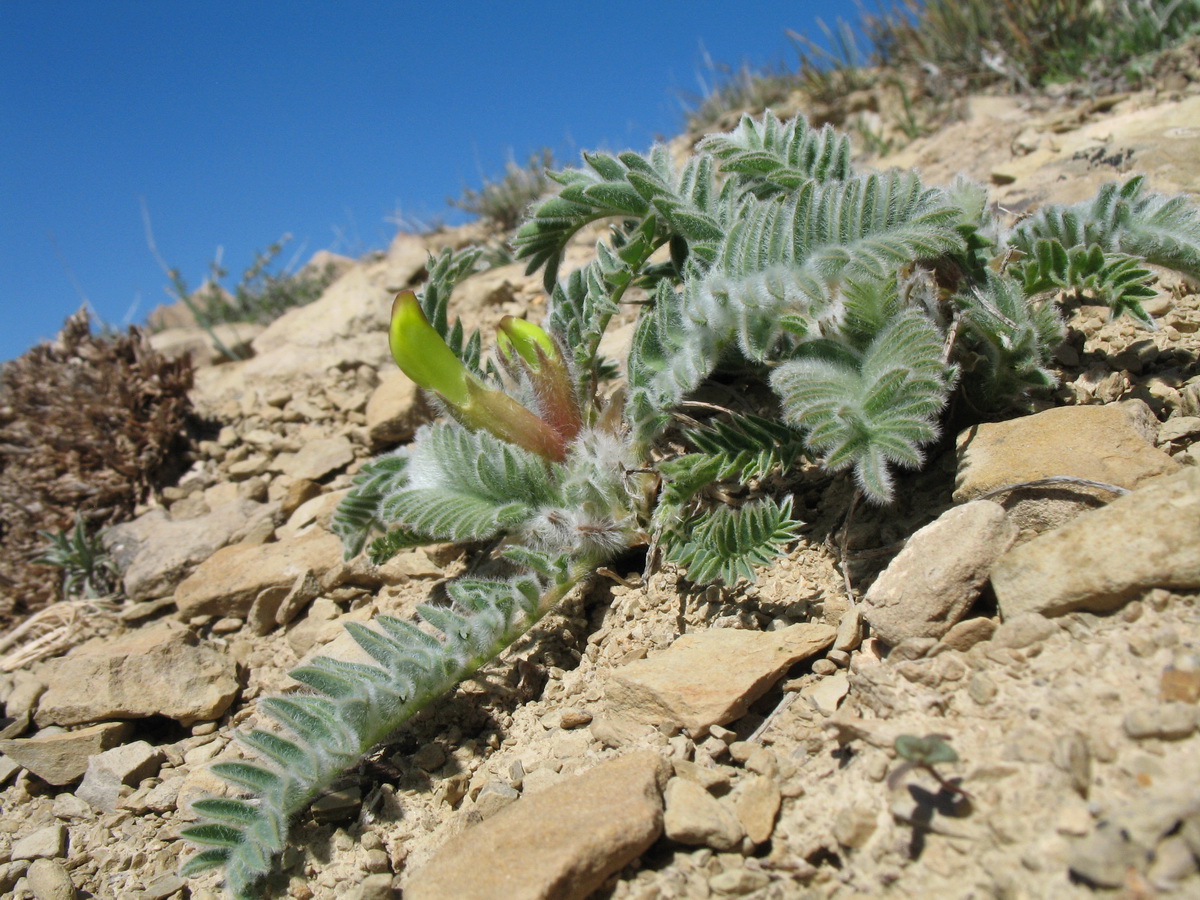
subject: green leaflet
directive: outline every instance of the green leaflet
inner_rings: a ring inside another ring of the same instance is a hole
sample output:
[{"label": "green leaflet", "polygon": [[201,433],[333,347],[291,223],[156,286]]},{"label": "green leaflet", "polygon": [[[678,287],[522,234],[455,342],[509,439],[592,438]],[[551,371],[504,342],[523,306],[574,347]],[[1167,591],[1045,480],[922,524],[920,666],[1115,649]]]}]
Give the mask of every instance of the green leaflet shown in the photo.
[{"label": "green leaflet", "polygon": [[846,179],[850,174],[850,143],[847,136],[838,134],[828,124],[819,131],[814,131],[801,116],[784,125],[770,110],[758,121],[745,114],[733,133],[712,135],[701,140],[697,148],[719,159],[723,173],[737,173],[742,188],[762,197],[793,190],[809,179],[824,181]]},{"label": "green leaflet", "polygon": [[767,498],[749,503],[739,509],[723,506],[698,516],[684,526],[664,533],[663,542],[666,558],[686,568],[688,579],[700,585],[719,580],[729,586],[735,585],[739,577],[754,582],[754,566],[768,564],[780,554],[784,545],[795,538],[795,533],[801,522],[791,519],[791,498],[785,498],[782,504]]},{"label": "green leaflet", "polygon": [[1089,289],[1102,302],[1111,307],[1113,318],[1126,312],[1145,326],[1154,328],[1153,319],[1142,309],[1140,301],[1155,297],[1157,293],[1151,285],[1154,279],[1153,273],[1142,267],[1140,259],[1120,253],[1105,253],[1098,244],[1066,248],[1056,240],[1039,238],[1032,244],[1032,255],[1015,263],[1012,268],[1027,297],[1058,288],[1077,292]]},{"label": "green leaflet", "polygon": [[889,502],[892,491],[890,464],[916,468],[923,459],[920,448],[938,436],[936,417],[947,400],[949,378],[941,361],[942,341],[937,329],[918,313],[907,313],[892,321],[861,354],[846,353],[796,358],[777,367],[770,380],[783,401],[785,421],[806,431],[806,444],[832,471],[852,467],[863,493],[876,502]]},{"label": "green leaflet", "polygon": [[381,505],[386,496],[403,486],[407,479],[408,456],[406,450],[381,456],[364,466],[354,477],[351,490],[338,506],[331,520],[330,528],[343,542],[345,559],[349,560],[360,553],[373,532],[386,530],[387,526],[381,516]]},{"label": "green leaflet", "polygon": [[1111,183],[1101,186],[1094,198],[1071,206],[1048,205],[1016,228],[1008,238],[1009,245],[1027,254],[1035,254],[1038,239],[1055,240],[1063,248],[1098,246],[1105,253],[1121,253],[1200,278],[1200,211],[1183,196],[1170,197],[1145,191],[1143,176],[1134,176],[1122,185]]}]

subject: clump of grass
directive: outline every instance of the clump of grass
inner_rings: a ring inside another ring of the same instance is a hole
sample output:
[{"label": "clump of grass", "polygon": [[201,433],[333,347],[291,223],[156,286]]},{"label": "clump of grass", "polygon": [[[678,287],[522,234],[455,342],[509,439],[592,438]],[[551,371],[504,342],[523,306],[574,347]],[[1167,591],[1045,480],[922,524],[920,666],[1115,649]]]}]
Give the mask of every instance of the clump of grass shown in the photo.
[{"label": "clump of grass", "polygon": [[229,322],[270,323],[292,308],[306,305],[318,299],[337,274],[334,266],[327,265],[318,269],[306,267],[294,272],[289,268],[272,268],[291,236],[285,234],[281,239],[255,254],[254,262],[244,271],[240,280],[231,292],[218,287],[229,273],[222,265],[219,258],[210,263],[210,276],[206,284],[194,294],[187,294],[187,287],[177,270],[172,270],[173,289],[177,296],[190,296],[198,324],[207,327]]},{"label": "clump of grass", "polygon": [[862,16],[862,26],[881,64],[909,68],[951,79],[965,89],[1002,84],[1025,91],[1080,78],[1100,82],[1127,71],[1135,58],[1160,51],[1185,36],[1200,31],[1200,0],[925,0],[895,0],[888,9]]},{"label": "clump of grass", "polygon": [[774,66],[756,70],[744,65],[736,70],[706,62],[707,69],[717,77],[698,102],[687,111],[687,127],[694,132],[707,130],[741,111],[757,113],[802,91],[808,112],[825,109],[812,118],[856,128],[836,114],[849,94],[870,89],[899,90],[900,107],[885,131],[865,134],[868,146],[881,152],[893,148],[896,142],[917,137],[952,111],[951,100],[973,90],[998,88],[1033,93],[1057,83],[1080,82],[1090,91],[1139,86],[1149,68],[1147,58],[1200,31],[1200,0],[893,0],[872,13],[862,12],[856,24],[839,19],[833,28],[818,20],[824,43],[789,29],[786,33],[798,57],[794,68]]},{"label": "clump of grass", "polygon": [[546,147],[530,156],[525,165],[520,165],[510,158],[506,165],[504,175],[495,180],[485,179],[481,189],[465,188],[460,199],[448,198],[447,203],[452,207],[463,210],[493,224],[501,230],[511,230],[522,220],[529,206],[554,188],[555,184],[546,173],[554,165],[552,152]]}]

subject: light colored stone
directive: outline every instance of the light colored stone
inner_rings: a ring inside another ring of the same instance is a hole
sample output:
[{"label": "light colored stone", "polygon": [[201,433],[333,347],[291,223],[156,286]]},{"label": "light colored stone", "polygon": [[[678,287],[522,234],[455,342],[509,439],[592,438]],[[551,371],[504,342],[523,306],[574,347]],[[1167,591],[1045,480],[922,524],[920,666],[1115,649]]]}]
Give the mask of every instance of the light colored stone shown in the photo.
[{"label": "light colored stone", "polygon": [[[1119,404],[1060,407],[1005,422],[980,424],[961,433],[958,438],[959,468],[954,499],[962,503],[997,488],[1056,476],[1069,476],[1134,489],[1150,479],[1177,471],[1180,465],[1154,445],[1144,420],[1152,415],[1142,400]],[[1024,538],[1058,527],[1084,511],[1113,499],[1112,492],[1066,485],[1051,485],[1008,492],[994,498],[1005,506]]]},{"label": "light colored stone", "polygon": [[90,757],[83,781],[75,793],[95,808],[110,813],[116,809],[122,786],[135,786],[144,779],[156,774],[164,759],[162,752],[144,741],[138,741],[119,746]]},{"label": "light colored stone", "polygon": [[376,444],[392,444],[409,440],[420,425],[432,418],[433,412],[424,399],[419,388],[409,377],[399,370],[394,370],[386,375],[370,397],[366,409],[366,425],[371,441]]},{"label": "light colored stone", "polygon": [[851,651],[861,646],[863,627],[863,614],[862,607],[856,604],[849,607],[839,622],[836,635],[833,644],[833,649],[839,651]]},{"label": "light colored stone", "polygon": [[1190,736],[1197,727],[1198,709],[1187,703],[1169,702],[1129,711],[1123,719],[1123,729],[1128,737],[1138,740],[1153,738],[1164,740],[1181,740]]},{"label": "light colored stone", "polygon": [[17,762],[0,752],[0,787],[3,787],[16,773],[20,771],[21,767]]},{"label": "light colored stone", "polygon": [[776,782],[770,778],[757,775],[744,779],[734,803],[735,812],[738,820],[746,834],[754,844],[760,844],[769,839],[774,829],[775,821],[782,802],[781,792]]},{"label": "light colored stone", "polygon": [[77,730],[0,742],[0,751],[38,777],[52,785],[66,785],[78,780],[86,771],[88,757],[117,745],[132,732],[132,725],[126,721],[98,724]]},{"label": "light colored stone", "polygon": [[306,442],[296,454],[282,453],[276,459],[276,465],[284,474],[299,480],[319,481],[328,475],[349,465],[354,460],[354,450],[348,439],[340,435],[333,437]]},{"label": "light colored stone", "polygon": [[318,578],[342,561],[342,548],[339,538],[320,530],[314,530],[298,537],[258,546],[234,545],[218,551],[203,563],[176,588],[175,599],[181,618],[187,619],[199,615],[235,616],[244,617],[261,591],[273,587],[290,588],[304,571],[311,570]]},{"label": "light colored stone", "polygon": [[992,639],[996,646],[1017,650],[1048,639],[1059,632],[1059,624],[1037,613],[1028,613],[1007,620],[996,629]]},{"label": "light colored stone", "polygon": [[131,600],[138,601],[169,595],[175,585],[187,572],[244,532],[254,521],[264,515],[270,516],[275,507],[237,498],[215,507],[205,515],[177,521],[170,519],[162,509],[153,509],[134,520],[107,529],[102,536],[104,545],[122,570],[125,590]]},{"label": "light colored stone", "polygon": [[707,846],[720,851],[729,851],[739,846],[745,833],[736,815],[701,786],[690,779],[675,777],[668,783],[664,797],[665,802],[664,829],[668,838],[682,844]]},{"label": "light colored stone", "polygon": [[184,625],[167,620],[132,632],[118,638],[100,637],[84,643],[65,656],[46,663],[42,673],[48,684],[34,719],[40,724],[72,725],[106,719],[123,719],[162,715],[187,725],[219,717],[228,708],[239,689],[235,663],[210,644],[202,643]]},{"label": "light colored stone", "polygon": [[552,900],[582,900],[596,890],[608,876],[648,849],[662,831],[663,816],[659,790],[664,765],[656,754],[643,751],[622,756],[506,806],[484,821],[448,840],[427,864],[415,872],[405,885],[405,900]]},{"label": "light colored stone", "polygon": [[948,510],[933,522],[916,532],[865,594],[864,616],[880,639],[892,647],[909,638],[941,638],[964,616],[979,594],[993,564],[1015,540],[1017,529],[1007,518],[1003,507],[990,501],[976,501]]},{"label": "light colored stone", "polygon": [[849,692],[850,687],[848,675],[843,669],[831,674],[820,678],[814,683],[803,688],[800,696],[819,712],[827,716],[832,715]]},{"label": "light colored stone", "polygon": [[11,849],[11,860],[53,859],[65,856],[67,847],[67,829],[62,825],[57,823],[39,829],[14,842]]},{"label": "light colored stone", "polygon": [[685,728],[694,738],[703,735],[710,726],[735,721],[786,672],[793,663],[811,656],[832,644],[836,629],[825,624],[806,623],[769,633],[719,628],[682,636],[663,652],[651,658],[635,661],[615,671],[606,682],[607,705],[612,716],[673,729]]},{"label": "light colored stone", "polygon": [[274,615],[275,624],[286,625],[302,610],[320,594],[321,588],[320,581],[310,569],[305,569],[295,580],[279,604]]},{"label": "light colored stone", "polygon": [[1200,436],[1200,417],[1194,416],[1176,416],[1163,423],[1159,431],[1158,438],[1159,442],[1163,444]]},{"label": "light colored stone", "polygon": [[1162,478],[1099,509],[1084,513],[1064,526],[1009,551],[992,569],[991,579],[1005,620],[1029,611],[1053,616],[1076,610],[1104,612],[1116,609],[1145,589],[1156,587],[1183,589],[1200,588],[1200,469],[1190,467],[1170,477]]},{"label": "light colored stone", "polygon": [[993,619],[985,617],[975,617],[960,621],[947,631],[939,643],[940,647],[950,650],[956,650],[964,652],[976,644],[990,639],[996,630],[997,624]]},{"label": "light colored stone", "polygon": [[54,859],[40,858],[33,861],[26,874],[28,887],[36,900],[73,900],[77,896],[75,888],[66,870],[61,863]]}]

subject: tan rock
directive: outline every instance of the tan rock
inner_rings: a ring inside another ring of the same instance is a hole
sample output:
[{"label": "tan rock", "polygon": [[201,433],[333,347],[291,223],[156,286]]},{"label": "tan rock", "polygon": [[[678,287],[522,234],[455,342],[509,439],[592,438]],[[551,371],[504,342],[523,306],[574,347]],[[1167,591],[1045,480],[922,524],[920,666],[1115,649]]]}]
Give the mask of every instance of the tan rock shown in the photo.
[{"label": "tan rock", "polygon": [[88,757],[118,745],[132,733],[133,727],[129,722],[110,722],[90,726],[75,731],[33,736],[29,738],[0,741],[0,751],[43,780],[53,785],[66,785],[78,780],[86,773]]},{"label": "tan rock", "polygon": [[131,600],[138,601],[170,595],[173,588],[192,568],[235,539],[260,517],[273,515],[275,507],[235,497],[216,506],[207,514],[183,520],[172,520],[162,509],[153,509],[133,521],[109,528],[103,534],[103,542],[122,570],[125,589]]},{"label": "tan rock", "polygon": [[732,850],[740,845],[744,834],[742,826],[734,812],[719,801],[700,785],[690,779],[675,777],[668,783],[664,797],[665,802],[664,829],[668,838],[679,843],[707,846],[720,851]]},{"label": "tan rock", "polygon": [[1017,533],[1016,526],[1008,520],[1003,507],[991,501],[975,501],[946,511],[936,520],[915,533],[865,594],[863,608],[864,616],[878,637],[891,646],[913,637],[941,638],[964,616],[980,593],[993,563],[1012,545]]},{"label": "tan rock", "polygon": [[218,718],[232,702],[239,689],[235,663],[210,645],[199,641],[191,631],[177,622],[167,621],[115,638],[96,638],[77,647],[67,655],[44,664],[42,675],[48,686],[39,703],[35,718],[38,724],[71,725],[105,719],[141,718],[158,714],[188,724]]},{"label": "tan rock", "polygon": [[488,819],[450,839],[423,868],[416,871],[403,888],[406,900],[582,900],[600,887],[606,878],[648,849],[662,831],[663,815],[659,789],[665,765],[654,752],[636,752],[601,764],[580,775],[505,806]]},{"label": "tan rock", "polygon": [[1003,617],[1008,620],[1028,611],[1057,616],[1075,610],[1102,612],[1116,609],[1145,589],[1156,587],[1191,589],[1200,587],[1200,469],[1190,467],[1170,477],[1161,478],[1103,507],[1083,514],[1067,524],[1009,551],[993,568],[991,578]]},{"label": "tan rock", "polygon": [[[160,353],[171,359],[190,357],[194,366],[208,366],[232,359],[245,358],[252,353],[251,346],[254,339],[264,330],[265,326],[253,323],[239,322],[235,323],[222,323],[213,327],[211,335],[206,329],[196,326],[179,326],[165,329],[149,336],[151,346]],[[230,356],[221,350],[222,345],[234,356]]]},{"label": "tan rock", "polygon": [[751,776],[745,780],[735,799],[735,810],[738,820],[746,834],[754,843],[759,844],[769,839],[774,829],[775,820],[782,802],[782,795],[778,785],[773,779],[761,776]]},{"label": "tan rock", "polygon": [[353,447],[346,437],[339,435],[334,437],[310,441],[304,444],[296,454],[286,453],[280,454],[276,459],[276,464],[283,473],[298,480],[320,481],[324,477],[349,465],[354,459]]},{"label": "tan rock", "polygon": [[[1179,470],[1179,464],[1153,445],[1153,436],[1147,433],[1145,421],[1150,412],[1140,400],[1124,404],[1061,407],[1006,422],[980,424],[961,433],[958,438],[959,468],[954,500],[964,502],[1001,487],[1056,476],[1070,476],[1132,489],[1152,478]],[[1080,487],[1054,485],[1009,492],[993,498],[1005,507],[1025,538],[1055,528],[1079,513],[1113,498],[1112,492]]]},{"label": "tan rock", "polygon": [[209,615],[245,617],[260,592],[271,587],[289,588],[306,569],[320,577],[342,560],[341,540],[326,531],[315,529],[299,537],[266,544],[249,546],[237,545],[224,548],[211,556],[177,587],[175,597],[180,616],[185,620],[198,615]]},{"label": "tan rock", "polygon": [[386,374],[369,399],[366,408],[366,424],[370,439],[377,444],[398,443],[409,440],[420,425],[432,418],[433,413],[416,384],[401,371],[395,370]]},{"label": "tan rock", "polygon": [[615,671],[608,679],[605,691],[611,716],[673,729],[685,728],[694,737],[702,735],[711,725],[731,723],[745,713],[747,707],[766,692],[792,664],[818,652],[831,644],[836,632],[833,626],[808,622],[769,633],[719,628],[682,636],[665,651],[652,658],[636,661]]}]

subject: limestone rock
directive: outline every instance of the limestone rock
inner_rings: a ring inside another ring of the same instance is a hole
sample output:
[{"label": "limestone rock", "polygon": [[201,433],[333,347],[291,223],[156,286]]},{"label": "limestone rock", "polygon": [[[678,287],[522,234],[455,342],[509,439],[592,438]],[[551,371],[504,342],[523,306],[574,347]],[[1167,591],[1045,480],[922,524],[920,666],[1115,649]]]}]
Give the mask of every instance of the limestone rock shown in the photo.
[{"label": "limestone rock", "polygon": [[186,724],[218,718],[232,702],[239,689],[235,663],[212,646],[201,643],[186,627],[170,620],[115,638],[96,638],[77,647],[66,656],[47,662],[42,673],[48,685],[34,718],[38,724],[72,725],[106,719],[140,718],[159,714]]},{"label": "limestone rock", "polygon": [[[954,499],[962,503],[999,487],[1057,476],[1072,476],[1132,489],[1152,478],[1177,471],[1180,465],[1155,446],[1144,422],[1150,411],[1142,401],[1119,404],[1061,407],[1005,422],[980,424],[964,431],[958,437],[959,469]],[[1055,528],[1081,512],[1113,498],[1111,493],[1089,488],[1053,485],[1010,492],[995,498],[1005,506],[1025,537]]]},{"label": "limestone rock", "polygon": [[126,594],[135,602],[168,595],[176,583],[192,568],[226,545],[261,515],[272,513],[274,508],[248,500],[238,499],[217,507],[205,515],[177,521],[170,519],[162,509],[154,509],[130,522],[111,527],[103,533],[103,543],[122,570]]},{"label": "limestone rock", "polygon": [[56,823],[39,829],[13,843],[11,850],[11,860],[29,860],[61,857],[65,855],[67,846],[67,832],[64,826]]},{"label": "limestone rock", "polygon": [[89,757],[119,744],[132,732],[132,724],[125,722],[109,722],[95,725],[69,732],[62,732],[0,742],[0,751],[43,780],[53,785],[64,785],[72,783],[84,775]]},{"label": "limestone rock", "polygon": [[334,437],[310,441],[303,445],[296,454],[284,453],[277,457],[276,463],[283,473],[298,480],[320,481],[324,477],[349,465],[354,459],[353,447],[346,437],[339,435]]},{"label": "limestone rock", "polygon": [[119,746],[90,757],[83,781],[76,791],[76,795],[100,811],[111,812],[116,809],[121,787],[127,785],[136,785],[157,772],[164,759],[162,752],[144,741],[138,741]]},{"label": "limestone rock", "polygon": [[743,828],[736,815],[701,786],[690,779],[675,777],[668,783],[664,798],[665,802],[664,827],[667,837],[677,842],[690,845],[704,845],[720,851],[729,851],[739,846],[744,835]]},{"label": "limestone rock", "polygon": [[662,832],[662,809],[659,790],[664,765],[655,753],[639,751],[599,765],[584,773],[510,804],[481,823],[451,838],[424,867],[415,872],[404,887],[405,900],[495,900],[582,900],[598,888],[606,878],[646,850]]},{"label": "limestone rock", "polygon": [[835,628],[826,624],[806,623],[771,632],[757,632],[729,629],[713,629],[680,637],[668,649],[654,657],[633,662],[610,675],[605,689],[610,713],[619,718],[676,729],[685,728],[694,737],[702,735],[710,726],[732,722],[744,714],[748,706],[765,693],[793,663],[817,653],[834,642]]},{"label": "limestone rock", "polygon": [[211,556],[177,587],[175,597],[180,616],[185,619],[200,615],[245,617],[260,592],[273,586],[289,589],[303,572],[310,570],[319,577],[341,561],[342,549],[338,537],[320,530],[313,530],[301,536],[268,544],[249,546],[237,545],[224,548]]},{"label": "limestone rock", "polygon": [[735,810],[737,818],[746,834],[757,845],[769,839],[774,829],[774,823],[782,802],[782,795],[779,787],[773,779],[762,776],[751,776],[743,784],[735,800]]},{"label": "limestone rock", "polygon": [[213,365],[231,359],[220,348],[217,341],[238,358],[243,358],[250,353],[253,340],[264,330],[265,326],[246,322],[227,322],[214,325],[211,336],[205,328],[184,325],[165,329],[149,336],[150,346],[171,360],[189,356],[196,367]]},{"label": "limestone rock", "polygon": [[432,418],[433,412],[424,399],[418,386],[402,372],[397,370],[387,374],[372,394],[366,407],[366,424],[371,441],[376,444],[387,444],[403,442],[411,438],[419,425]]},{"label": "limestone rock", "polygon": [[1009,522],[1003,507],[990,501],[975,501],[949,510],[933,522],[916,532],[865,594],[864,616],[880,639],[893,647],[908,638],[919,637],[941,638],[965,615],[986,581],[991,566],[1016,538],[1016,526]]},{"label": "limestone rock", "polygon": [[1029,611],[1055,616],[1077,610],[1100,612],[1115,610],[1143,589],[1155,587],[1186,589],[1200,587],[1200,470],[1192,467],[1121,497],[1105,507],[1084,513],[1064,526],[1009,551],[992,569],[991,579],[1005,620]]},{"label": "limestone rock", "polygon": [[413,280],[425,269],[429,255],[429,250],[421,236],[401,230],[392,240],[386,253],[386,270],[384,276],[386,289],[391,292],[398,291],[412,284]]},{"label": "limestone rock", "polygon": [[28,886],[36,900],[73,900],[77,895],[75,888],[66,870],[61,863],[54,859],[40,858],[33,861],[26,874]]}]

